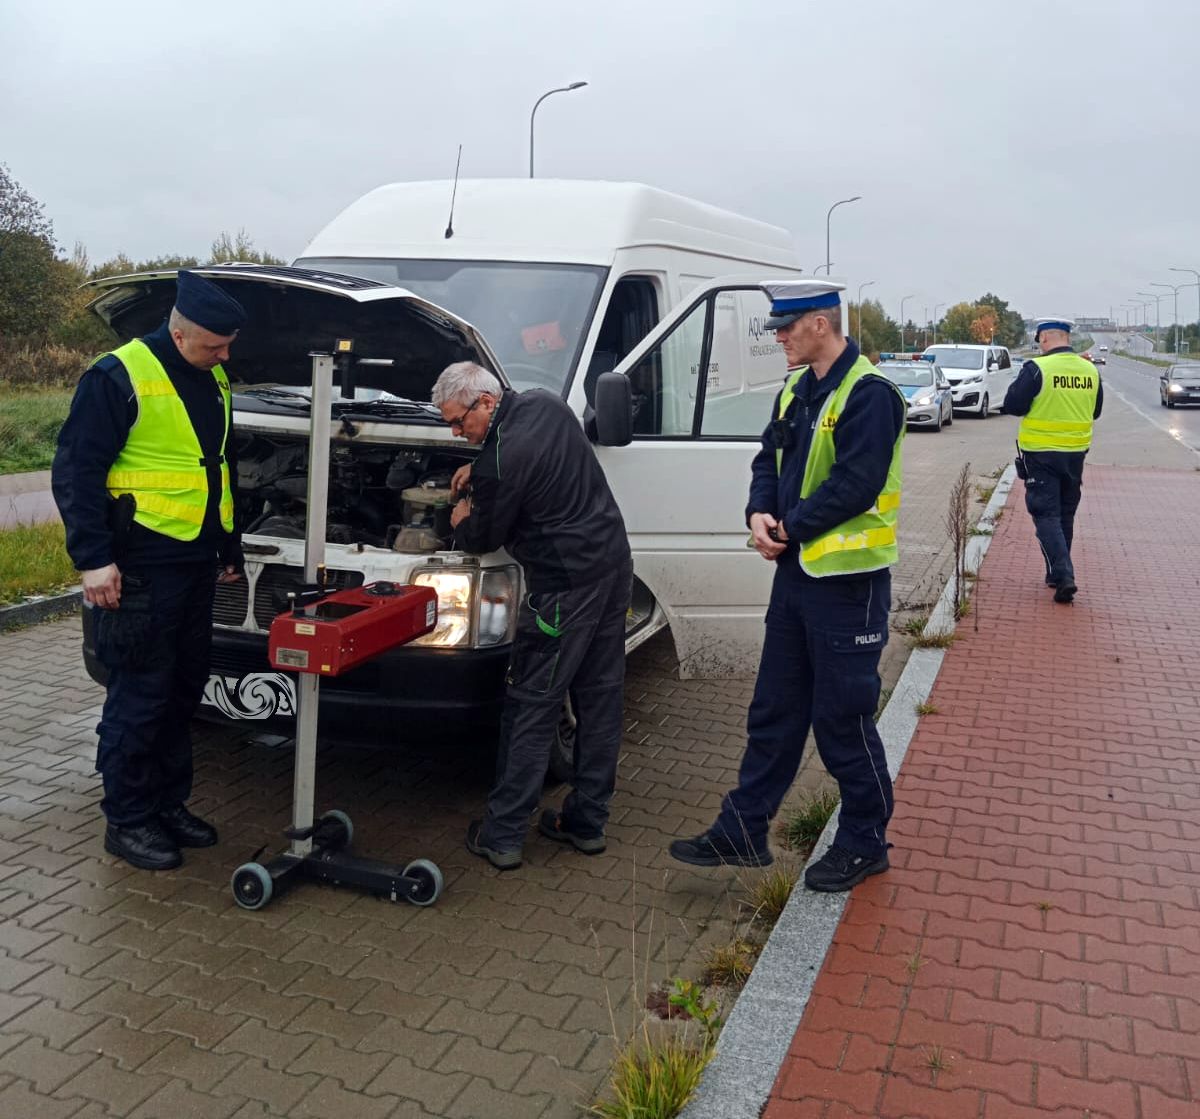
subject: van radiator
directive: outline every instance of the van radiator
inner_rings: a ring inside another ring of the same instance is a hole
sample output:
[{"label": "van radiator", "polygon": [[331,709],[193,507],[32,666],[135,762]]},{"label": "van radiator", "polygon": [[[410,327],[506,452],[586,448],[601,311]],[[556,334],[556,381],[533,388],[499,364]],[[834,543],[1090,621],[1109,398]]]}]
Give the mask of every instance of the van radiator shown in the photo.
[{"label": "van radiator", "polygon": [[[287,594],[300,588],[304,583],[302,567],[276,564],[262,565],[257,573],[234,583],[219,583],[216,588],[213,613],[214,624],[218,626],[266,633],[274,616],[287,609]],[[363,585],[364,577],[361,572],[337,569],[326,569],[327,582],[331,589],[340,590]],[[247,609],[253,593],[253,612]]]}]

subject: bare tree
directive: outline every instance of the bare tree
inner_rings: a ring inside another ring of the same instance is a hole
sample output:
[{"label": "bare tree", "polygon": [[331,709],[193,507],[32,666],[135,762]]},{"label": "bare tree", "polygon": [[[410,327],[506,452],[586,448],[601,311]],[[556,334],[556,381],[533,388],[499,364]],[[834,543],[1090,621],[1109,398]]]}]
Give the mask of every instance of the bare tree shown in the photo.
[{"label": "bare tree", "polygon": [[969,517],[971,493],[970,462],[964,464],[952,486],[946,520],[946,527],[952,544],[954,556],[954,574],[955,617],[958,621],[965,615],[967,606],[967,585],[965,565],[965,553],[970,530]]}]

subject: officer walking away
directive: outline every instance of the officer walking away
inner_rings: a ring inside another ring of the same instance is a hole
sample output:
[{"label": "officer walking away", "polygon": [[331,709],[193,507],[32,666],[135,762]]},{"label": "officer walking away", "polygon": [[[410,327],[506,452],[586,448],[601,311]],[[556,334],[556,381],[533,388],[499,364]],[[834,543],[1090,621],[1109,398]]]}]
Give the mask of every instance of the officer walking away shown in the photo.
[{"label": "officer walking away", "polygon": [[466,847],[503,871],[519,867],[530,818],[538,803],[565,701],[570,698],[577,722],[572,788],[559,811],[545,809],[537,826],[543,835],[590,855],[603,852],[622,732],[626,616],[631,600],[632,562],[624,523],[595,454],[574,414],[559,397],[546,391],[504,392],[494,375],[472,362],[449,365],[435,384],[431,398],[452,430],[481,448],[473,464],[457,471],[451,485],[461,496],[452,513],[457,546],[475,555],[506,548],[523,567],[527,594],[519,609],[509,670],[495,777],[483,818],[469,824]]},{"label": "officer walking away", "polygon": [[108,672],[107,694],[98,731],[97,769],[104,780],[105,849],[141,869],[168,869],[181,864],[180,848],[215,845],[217,830],[185,808],[192,791],[192,745],[188,728],[207,681],[215,583],[239,579],[243,560],[234,518],[230,388],[221,364],[246,317],[242,307],[212,282],[181,270],[174,309],[161,327],[98,358],[82,377],[60,435],[52,470],[52,490],[66,529],[66,549],[80,573],[86,610],[90,610],[96,655]]},{"label": "officer walking away", "polygon": [[673,858],[695,866],[763,866],[772,863],[767,831],[796,775],[810,727],[826,769],[838,783],[842,800],[834,845],[806,872],[805,885],[818,891],[843,891],[888,868],[886,828],[893,811],[892,786],[882,745],[873,718],[880,694],[879,657],[887,641],[891,567],[897,560],[897,523],[901,492],[901,450],[907,406],[898,390],[843,335],[839,284],[812,280],[764,285],[773,302],[767,325],[784,349],[790,370],[754,460],[746,517],[756,551],[775,566],[761,661],[747,726],[748,739],[736,787],[724,797],[718,817],[704,834],[670,844]]},{"label": "officer walking away", "polygon": [[1026,507],[1033,520],[1045,564],[1045,583],[1054,589],[1054,602],[1071,604],[1078,590],[1071,554],[1074,520],[1081,496],[1084,461],[1092,439],[1093,421],[1101,415],[1103,396],[1098,367],[1074,352],[1069,341],[1073,322],[1060,318],[1038,319],[1034,334],[1043,354],[1026,362],[1006,393],[1004,411],[1022,417],[1018,432],[1017,474],[1025,481]]}]

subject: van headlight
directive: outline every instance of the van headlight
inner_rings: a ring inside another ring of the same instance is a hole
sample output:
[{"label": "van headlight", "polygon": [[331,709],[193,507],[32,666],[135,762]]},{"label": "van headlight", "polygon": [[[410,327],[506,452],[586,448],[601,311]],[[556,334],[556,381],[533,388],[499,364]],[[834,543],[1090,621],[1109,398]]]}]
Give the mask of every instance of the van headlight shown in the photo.
[{"label": "van headlight", "polygon": [[434,630],[410,643],[415,646],[436,647],[488,647],[511,641],[516,617],[516,606],[520,585],[519,569],[513,564],[489,569],[431,567],[417,571],[411,579],[414,584],[433,588],[438,596],[438,620]]},{"label": "van headlight", "polygon": [[981,374],[976,374],[964,378],[962,382],[964,384],[978,384],[982,383],[983,378]]}]

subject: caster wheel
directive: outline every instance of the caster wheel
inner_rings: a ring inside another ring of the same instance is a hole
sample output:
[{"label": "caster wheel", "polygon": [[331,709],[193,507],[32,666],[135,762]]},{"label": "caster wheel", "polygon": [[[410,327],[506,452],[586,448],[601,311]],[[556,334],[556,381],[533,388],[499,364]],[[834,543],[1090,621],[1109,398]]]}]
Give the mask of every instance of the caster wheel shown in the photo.
[{"label": "caster wheel", "polygon": [[235,870],[231,879],[231,887],[236,903],[244,909],[255,910],[262,908],[270,901],[273,895],[273,881],[268,871],[260,864],[251,862],[242,865]]},{"label": "caster wheel", "polygon": [[430,860],[418,859],[405,866],[403,875],[417,878],[422,883],[417,893],[407,898],[412,904],[423,907],[431,905],[439,898],[443,888],[443,877],[439,868]]},{"label": "caster wheel", "polygon": [[347,848],[351,845],[354,833],[353,824],[350,817],[343,811],[334,809],[323,813],[318,821],[318,826],[325,825],[325,830],[335,834],[334,841],[326,846],[331,850],[339,850]]}]

